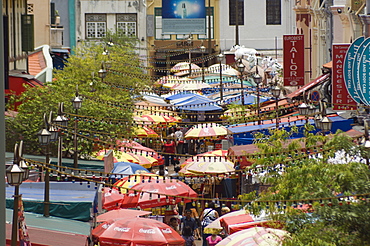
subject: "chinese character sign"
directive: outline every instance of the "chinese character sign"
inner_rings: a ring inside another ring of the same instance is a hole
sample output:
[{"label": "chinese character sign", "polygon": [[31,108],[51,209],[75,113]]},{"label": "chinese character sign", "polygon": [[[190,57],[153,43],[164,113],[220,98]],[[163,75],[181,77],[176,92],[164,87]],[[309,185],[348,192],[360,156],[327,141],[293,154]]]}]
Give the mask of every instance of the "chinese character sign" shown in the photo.
[{"label": "chinese character sign", "polygon": [[357,103],[353,99],[349,94],[345,84],[344,75],[344,62],[347,51],[350,45],[348,44],[334,44],[332,48],[332,94],[333,110],[351,110],[355,109]]},{"label": "chinese character sign", "polygon": [[284,62],[283,60],[284,84],[286,86],[304,86],[304,75],[305,71],[304,66],[304,35],[283,35],[283,48]]}]

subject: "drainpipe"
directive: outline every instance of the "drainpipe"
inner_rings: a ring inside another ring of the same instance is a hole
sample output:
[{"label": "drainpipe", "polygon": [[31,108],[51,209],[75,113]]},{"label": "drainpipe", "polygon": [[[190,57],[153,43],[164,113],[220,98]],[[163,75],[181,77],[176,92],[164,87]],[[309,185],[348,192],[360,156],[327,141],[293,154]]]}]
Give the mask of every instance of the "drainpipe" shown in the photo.
[{"label": "drainpipe", "polygon": [[370,0],[366,0],[366,14],[364,15],[360,15],[360,18],[363,25],[363,33],[364,37],[369,37],[370,35]]},{"label": "drainpipe", "polygon": [[17,54],[16,49],[17,45],[16,44],[16,13],[16,9],[15,0],[12,1],[13,11],[13,21],[12,19],[13,25],[13,56],[14,58],[13,67],[14,65],[13,69],[16,70],[17,68],[17,62],[16,58]]}]

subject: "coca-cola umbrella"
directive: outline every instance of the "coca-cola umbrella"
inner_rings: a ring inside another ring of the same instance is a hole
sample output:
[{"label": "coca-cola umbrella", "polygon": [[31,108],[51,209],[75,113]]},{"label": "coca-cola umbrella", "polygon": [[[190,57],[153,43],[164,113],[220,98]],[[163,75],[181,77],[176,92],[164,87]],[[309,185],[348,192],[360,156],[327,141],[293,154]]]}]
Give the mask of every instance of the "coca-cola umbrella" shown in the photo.
[{"label": "coca-cola umbrella", "polygon": [[163,223],[153,219],[143,218],[134,218],[128,218],[108,221],[103,223],[92,230],[92,239],[98,241],[100,246],[111,246],[113,245],[130,246],[184,246],[185,241],[178,233],[169,226]]},{"label": "coca-cola umbrella", "polygon": [[145,174],[141,173],[142,174],[130,175],[128,177],[124,177],[117,181],[113,184],[113,189],[120,190],[120,192],[124,194],[128,192],[128,189],[132,188],[135,185],[149,180],[156,183],[157,179],[162,179],[165,177],[157,175],[156,174],[148,173]]},{"label": "coca-cola umbrella", "polygon": [[125,218],[142,216],[151,214],[151,212],[147,211],[138,210],[128,209],[119,209],[117,210],[112,210],[98,216],[97,217],[97,222],[103,222],[111,220],[116,220]]},{"label": "coca-cola umbrella", "polygon": [[159,179],[150,181],[146,180],[143,182],[136,185],[132,186],[132,190],[128,191],[125,195],[120,207],[125,208],[139,207],[143,209],[148,208],[157,207],[167,205],[171,205],[182,202],[190,202],[192,198],[197,198],[197,193],[184,183],[178,180],[174,180],[167,178],[163,179]]},{"label": "coca-cola umbrella", "polygon": [[108,187],[104,187],[102,191],[102,205],[103,209],[110,210],[117,209],[119,208],[124,197],[117,189],[112,189]]}]

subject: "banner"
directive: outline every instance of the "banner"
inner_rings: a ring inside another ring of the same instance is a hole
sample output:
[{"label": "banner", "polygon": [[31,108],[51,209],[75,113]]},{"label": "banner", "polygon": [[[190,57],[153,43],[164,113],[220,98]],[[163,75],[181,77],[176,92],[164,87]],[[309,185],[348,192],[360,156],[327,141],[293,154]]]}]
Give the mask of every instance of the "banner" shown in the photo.
[{"label": "banner", "polygon": [[162,34],[206,34],[206,13],[205,0],[162,0]]},{"label": "banner", "polygon": [[284,86],[304,86],[304,76],[305,72],[304,63],[304,35],[283,35],[283,54],[284,58],[283,60]]},{"label": "banner", "polygon": [[[333,110],[351,110],[355,109],[357,104],[350,95],[346,87],[344,77],[344,62],[347,51],[350,46],[349,44],[334,44],[332,47],[332,94]],[[353,104],[353,107],[349,106]]]},{"label": "banner", "polygon": [[18,210],[18,215],[19,233],[19,241],[21,246],[31,246],[31,244],[29,236],[28,231],[25,220],[24,213],[24,208],[22,198],[22,196],[19,197]]}]

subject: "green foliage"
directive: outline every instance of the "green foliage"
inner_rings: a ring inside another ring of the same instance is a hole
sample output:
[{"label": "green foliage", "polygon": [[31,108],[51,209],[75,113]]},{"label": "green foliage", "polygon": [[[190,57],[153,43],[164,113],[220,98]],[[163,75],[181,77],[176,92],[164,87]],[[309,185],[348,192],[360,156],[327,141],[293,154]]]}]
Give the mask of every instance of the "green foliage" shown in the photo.
[{"label": "green foliage", "polygon": [[[329,137],[311,133],[311,126],[305,125],[305,144],[308,149],[323,143],[325,149],[331,148],[322,158],[293,158],[300,155],[297,150],[300,145],[288,146],[287,141],[293,132],[271,130],[267,135],[259,133],[255,135],[255,143],[265,157],[256,161],[256,165],[273,167],[269,169],[259,167],[265,174],[261,181],[272,186],[267,191],[260,193],[257,197],[254,193],[241,195],[240,198],[248,200],[252,198],[253,202],[246,205],[247,210],[258,214],[262,210],[267,211],[273,220],[281,222],[286,230],[291,233],[291,237],[285,241],[283,245],[370,245],[370,223],[368,219],[370,215],[370,206],[365,197],[357,196],[353,197],[354,194],[370,194],[370,173],[367,165],[360,163],[351,162],[344,164],[332,164],[327,162],[327,157],[333,157],[338,150],[344,150],[350,154],[359,154],[359,149],[345,133],[339,132]],[[309,214],[297,209],[292,209],[293,204],[308,204],[312,207]],[[274,165],[284,163],[283,169],[275,170]],[[289,155],[293,156],[289,162],[284,162]],[[334,198],[341,193],[344,198]],[[286,201],[279,203],[270,201]]]},{"label": "green foliage", "polygon": [[[80,155],[88,156],[93,149],[94,139],[98,139],[115,143],[117,137],[129,135],[132,119],[132,111],[133,98],[138,95],[139,91],[148,86],[151,82],[142,78],[144,72],[139,68],[140,62],[132,47],[132,41],[107,47],[104,43],[81,43],[72,56],[68,60],[67,66],[62,70],[54,70],[54,81],[43,87],[28,88],[20,97],[14,97],[9,101],[8,108],[13,110],[15,103],[22,103],[17,109],[19,113],[15,119],[7,120],[6,128],[7,132],[7,150],[11,152],[15,142],[24,139],[25,153],[34,154],[39,153],[40,149],[37,138],[37,132],[44,127],[42,117],[44,113],[57,112],[58,103],[63,102],[66,114],[69,119],[69,125],[63,139],[64,151],[73,153],[73,134],[75,120],[78,120],[78,145]],[[75,97],[76,85],[80,94],[83,98],[82,108],[78,110],[78,117],[74,117],[76,113],[72,106],[71,100]],[[111,61],[111,66],[104,81],[97,76],[103,61],[107,61]],[[107,102],[119,103],[123,107],[113,107]],[[109,56],[101,54],[106,48],[109,52]],[[52,144],[54,155],[56,147]],[[122,40],[115,38],[117,42]]]}]

